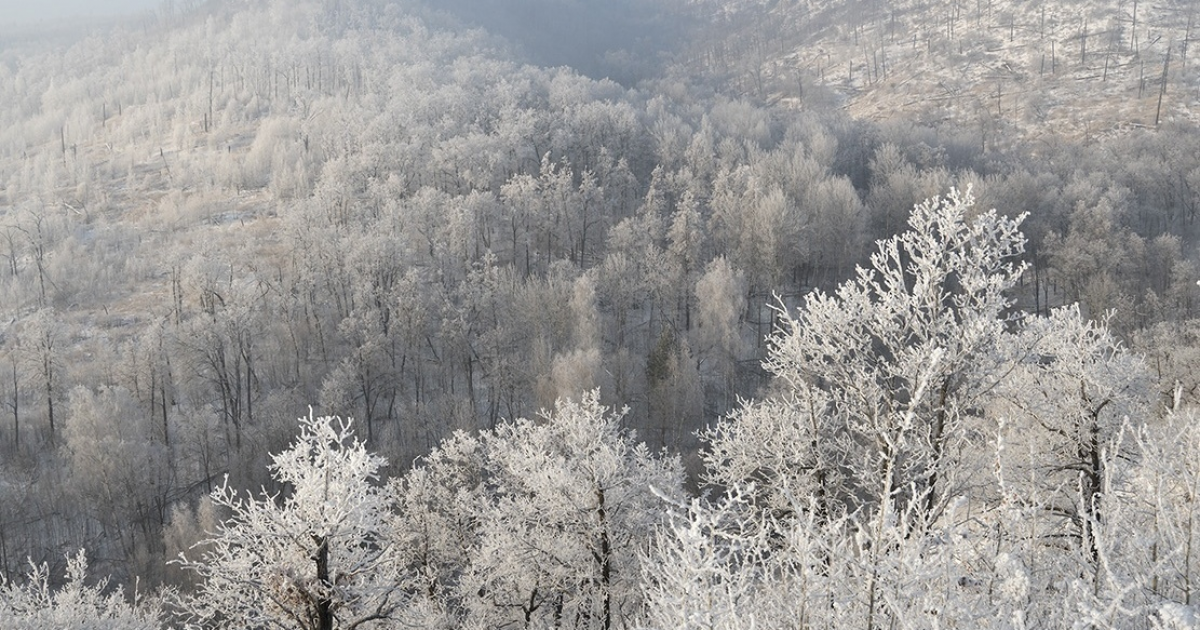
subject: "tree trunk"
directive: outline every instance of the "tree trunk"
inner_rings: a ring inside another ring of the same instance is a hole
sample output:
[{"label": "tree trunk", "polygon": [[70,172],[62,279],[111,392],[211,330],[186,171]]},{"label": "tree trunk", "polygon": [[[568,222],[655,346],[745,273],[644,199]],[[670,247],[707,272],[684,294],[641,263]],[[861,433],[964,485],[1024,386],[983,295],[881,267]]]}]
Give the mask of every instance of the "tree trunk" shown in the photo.
[{"label": "tree trunk", "polygon": [[318,545],[315,558],[317,573],[317,586],[319,590],[316,603],[317,613],[317,630],[333,630],[333,604],[329,592],[332,586],[329,577],[329,553],[327,537],[314,537]]},{"label": "tree trunk", "polygon": [[20,447],[20,415],[19,411],[20,403],[20,395],[17,366],[15,360],[12,362],[12,384],[13,400],[12,405],[14,434],[13,439],[14,446]]},{"label": "tree trunk", "polygon": [[934,421],[932,429],[931,442],[933,450],[927,482],[924,512],[921,516],[927,523],[933,520],[933,515],[940,499],[937,488],[939,481],[939,474],[945,449],[947,412],[946,411],[950,382],[947,378],[941,385],[939,397],[939,405],[934,415]]},{"label": "tree trunk", "polygon": [[44,365],[43,365],[46,384],[46,392],[50,437],[52,443],[55,439],[56,430],[55,425],[54,398],[53,390],[54,388],[52,363],[49,353],[49,349],[44,356]]},{"label": "tree trunk", "polygon": [[596,491],[597,505],[597,514],[600,526],[599,531],[598,548],[595,552],[600,571],[600,582],[602,602],[602,626],[604,630],[609,630],[611,626],[611,595],[612,557],[611,542],[609,538],[604,489],[598,487]]}]

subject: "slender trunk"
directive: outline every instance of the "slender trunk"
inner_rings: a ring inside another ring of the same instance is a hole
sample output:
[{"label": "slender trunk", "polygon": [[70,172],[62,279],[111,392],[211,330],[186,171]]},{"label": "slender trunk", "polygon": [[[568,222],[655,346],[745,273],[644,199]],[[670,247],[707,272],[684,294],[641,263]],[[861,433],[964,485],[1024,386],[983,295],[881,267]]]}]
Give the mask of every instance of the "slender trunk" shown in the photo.
[{"label": "slender trunk", "polygon": [[594,553],[600,569],[600,582],[602,602],[602,622],[604,630],[609,630],[611,626],[611,593],[612,557],[611,542],[609,538],[605,503],[605,490],[599,486],[596,490],[597,506],[597,514],[599,522],[599,538],[597,542],[598,549]]},{"label": "slender trunk", "polygon": [[934,421],[932,429],[931,442],[933,452],[928,475],[923,518],[931,520],[940,498],[936,487],[939,482],[939,473],[945,448],[946,432],[946,408],[949,390],[949,379],[942,383],[939,396],[939,407],[934,415]]},{"label": "slender trunk", "polygon": [[878,627],[876,623],[876,615],[879,604],[879,571],[880,557],[883,549],[885,527],[891,513],[895,491],[894,483],[895,471],[895,458],[893,446],[886,443],[882,445],[885,452],[882,487],[883,491],[874,526],[875,530],[870,546],[869,555],[871,566],[871,575],[867,585],[868,593],[868,607],[867,630],[874,630]]},{"label": "slender trunk", "polygon": [[331,586],[329,575],[329,553],[327,537],[315,537],[318,544],[315,560],[317,572],[317,586],[320,590],[317,596],[316,606],[317,620],[317,630],[333,630],[333,603],[329,593]]},{"label": "slender trunk", "polygon": [[56,431],[55,426],[54,400],[53,391],[54,385],[52,364],[49,352],[48,350],[44,356],[44,371],[46,383],[46,393],[48,409],[48,416],[51,443],[55,440]]},{"label": "slender trunk", "polygon": [[1096,537],[1102,518],[1102,485],[1104,476],[1101,438],[1099,425],[1101,413],[1110,401],[1106,400],[1090,412],[1088,432],[1089,436],[1080,455],[1085,467],[1081,482],[1082,499],[1083,503],[1082,508],[1083,513],[1079,515],[1081,532],[1081,537],[1088,548],[1089,556],[1093,562],[1099,564],[1099,544]]},{"label": "slender trunk", "polygon": [[247,425],[253,425],[253,401],[252,403],[253,387],[252,385],[254,376],[253,372],[251,350],[248,345],[243,345],[243,358],[246,366],[245,381],[245,391],[246,419]]},{"label": "slender trunk", "polygon": [[160,386],[160,397],[161,415],[164,440],[164,445],[168,447],[170,446],[170,440],[168,416],[167,393],[164,381]]},{"label": "slender trunk", "polygon": [[18,372],[15,360],[12,364],[12,383],[13,401],[12,403],[14,434],[13,438],[15,446],[19,447],[20,441],[20,417],[19,412],[20,402]]},{"label": "slender trunk", "polygon": [[1156,127],[1160,124],[1163,99],[1167,88],[1168,74],[1171,52],[1171,47],[1169,44],[1165,58],[1156,109],[1155,125]]}]

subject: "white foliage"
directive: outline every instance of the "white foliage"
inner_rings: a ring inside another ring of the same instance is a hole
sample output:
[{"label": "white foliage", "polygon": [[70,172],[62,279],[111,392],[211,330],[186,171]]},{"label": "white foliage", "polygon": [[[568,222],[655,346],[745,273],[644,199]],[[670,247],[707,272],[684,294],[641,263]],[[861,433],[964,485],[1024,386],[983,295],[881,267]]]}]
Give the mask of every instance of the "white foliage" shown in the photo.
[{"label": "white foliage", "polygon": [[1004,460],[1006,488],[1030,502],[1036,495],[1045,511],[1039,520],[1046,523],[1059,521],[1058,533],[1071,533],[1085,545],[1092,545],[1093,527],[1103,516],[1109,460],[1126,454],[1120,443],[1121,432],[1131,420],[1140,423],[1149,413],[1149,375],[1141,358],[1125,351],[1104,325],[1086,320],[1077,305],[1054,310],[1048,317],[1027,318],[1018,334],[1006,337],[999,351],[1010,356],[1011,369],[997,385],[993,413],[1005,416],[1007,455]]},{"label": "white foliage", "polygon": [[220,627],[318,628],[322,610],[332,613],[335,627],[372,627],[366,622],[391,618],[403,600],[394,561],[395,550],[391,545],[391,498],[375,483],[385,460],[368,452],[352,433],[349,422],[333,417],[309,418],[300,418],[300,436],[288,450],[273,456],[272,476],[290,492],[256,496],[240,493],[226,484],[212,492],[213,504],[232,513],[208,539],[196,545],[198,559],[181,556],[178,562],[203,579],[196,593],[182,602],[195,624]]},{"label": "white foliage", "polygon": [[76,556],[68,559],[65,585],[56,590],[51,587],[51,579],[47,565],[31,565],[25,582],[21,584],[0,580],[0,622],[6,630],[149,630],[162,628],[158,603],[137,598],[131,603],[119,587],[107,592],[107,580],[102,580],[92,587],[86,584],[88,562],[82,549]]},{"label": "white foliage", "polygon": [[1194,630],[1200,627],[1200,614],[1195,606],[1190,606],[1173,602],[1166,602],[1161,604],[1157,612],[1156,627],[1166,630]]},{"label": "white foliage", "polygon": [[431,606],[459,615],[454,625],[485,627],[566,623],[580,627],[610,627],[638,612],[641,604],[639,552],[664,514],[653,487],[674,498],[681,494],[682,472],[678,459],[655,455],[620,427],[622,415],[601,405],[596,391],[585,394],[580,401],[560,400],[554,410],[537,419],[504,423],[477,438],[458,433],[407,474],[397,490],[404,526],[399,530],[410,566],[418,573]]},{"label": "white foliage", "polygon": [[696,281],[694,291],[698,306],[695,336],[695,347],[704,360],[707,368],[726,381],[733,378],[737,361],[743,356],[745,344],[739,330],[740,321],[746,307],[744,273],[734,269],[724,257],[719,257],[708,263],[702,276]]},{"label": "white foliage", "polygon": [[[880,243],[870,265],[832,294],[814,293],[795,314],[784,313],[765,366],[776,378],[769,396],[744,405],[709,433],[708,472],[730,495],[719,502],[693,504],[661,531],[646,571],[649,622],[655,627],[805,627],[916,628],[1149,627],[1164,598],[1184,601],[1192,570],[1190,556],[1172,550],[1190,548],[1190,482],[1170,484],[1183,510],[1131,503],[1131,497],[1163,495],[1165,478],[1191,479],[1185,470],[1158,470],[1146,455],[1163,446],[1140,426],[1147,413],[1145,364],[1122,348],[1102,324],[1083,319],[1078,308],[1063,308],[1046,317],[1010,318],[1007,291],[1014,287],[1024,266],[1010,262],[1024,247],[1016,221],[988,212],[970,218],[971,196],[954,193],[916,206],[907,232]],[[1153,461],[1187,461],[1187,454],[1154,456]],[[1152,480],[1157,489],[1139,493],[1132,484]]]},{"label": "white foliage", "polygon": [[[714,481],[730,485],[749,478],[789,478],[792,489],[819,494],[828,509],[853,509],[864,500],[879,506],[892,501],[925,503],[926,516],[934,516],[966,470],[956,464],[969,415],[980,406],[1005,370],[993,348],[1004,333],[1009,300],[1003,292],[1015,285],[1024,267],[1011,261],[1024,249],[1017,219],[1004,218],[991,211],[969,218],[973,203],[970,193],[951,192],[946,199],[932,199],[914,207],[908,231],[878,244],[869,268],[859,268],[855,278],[841,285],[834,294],[813,293],[795,314],[783,313],[764,367],[775,376],[778,395],[766,401],[747,404],[710,432],[709,472]],[[762,489],[771,493],[773,481]]]},{"label": "white foliage", "polygon": [[750,515],[745,498],[736,487],[728,500],[710,505],[699,499],[675,507],[670,521],[656,532],[652,551],[643,563],[644,591],[649,604],[646,619],[649,626],[659,628],[731,628],[754,627],[758,618],[756,593],[765,593],[761,579],[768,568],[755,562],[768,558],[739,555],[747,551],[754,553],[765,548],[763,538],[764,528]]}]

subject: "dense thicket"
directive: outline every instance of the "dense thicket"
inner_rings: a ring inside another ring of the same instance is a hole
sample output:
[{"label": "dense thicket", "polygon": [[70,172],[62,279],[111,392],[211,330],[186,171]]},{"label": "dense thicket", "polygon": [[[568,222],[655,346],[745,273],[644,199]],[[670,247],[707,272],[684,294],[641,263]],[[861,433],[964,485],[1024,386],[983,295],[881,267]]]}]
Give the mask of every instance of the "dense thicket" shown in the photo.
[{"label": "dense thicket", "polygon": [[[1024,270],[1005,287],[1011,310],[1062,319],[1052,308],[1079,303],[1079,315],[1056,334],[1100,342],[1089,318],[1144,353],[1154,377],[1141,385],[1149,420],[1164,402],[1180,409],[1195,401],[1196,199],[1200,170],[1197,130],[1179,125],[1102,139],[982,144],[962,134],[898,123],[872,125],[813,107],[783,110],[731,93],[721,83],[667,67],[635,87],[524,63],[508,43],[423,3],[363,1],[208,3],[48,52],[16,47],[0,53],[0,286],[5,312],[0,359],[0,576],[17,578],[29,557],[57,577],[67,553],[86,546],[102,573],[189,585],[192,577],[162,563],[195,542],[216,519],[200,501],[215,486],[290,489],[268,475],[266,452],[281,452],[296,431],[296,411],[308,407],[357,418],[358,435],[400,475],[455,430],[499,432],[504,423],[597,388],[605,405],[630,408],[621,422],[652,446],[675,449],[696,479],[703,466],[696,430],[731,411],[772,381],[767,338],[781,320],[775,305],[799,306],[814,288],[832,289],[866,261],[873,242],[904,230],[914,203],[969,185],[981,206],[1025,218]],[[911,462],[910,497],[926,497],[947,478],[927,456]],[[1088,507],[1054,504],[1070,521]],[[1007,416],[1037,418],[1041,410],[1022,406]],[[843,506],[860,490],[838,487]],[[954,394],[983,385],[956,381]]]},{"label": "dense thicket", "polygon": [[1192,412],[1172,408],[1160,417],[1147,408],[1147,364],[1072,306],[1020,317],[1005,313],[1023,266],[1013,263],[1025,240],[1015,221],[986,212],[971,219],[972,197],[956,192],[915,206],[906,232],[880,242],[868,265],[832,293],[812,292],[795,311],[783,312],[765,364],[773,376],[771,390],[707,433],[706,471],[724,492],[688,501],[679,459],[640,444],[594,391],[560,401],[537,420],[506,421],[476,434],[458,432],[389,484],[379,480],[385,460],[371,453],[339,417],[301,418],[296,442],[272,457],[271,474],[286,490],[246,496],[223,482],[202,505],[208,533],[176,560],[197,582],[151,601],[129,603],[82,584],[85,560],[73,560],[68,586],[50,591],[45,566],[33,570],[27,585],[0,583],[0,610],[21,629],[53,623],[142,630],[165,624],[192,628],[521,627],[878,628],[898,626],[1185,628],[1194,626],[1197,425]]}]

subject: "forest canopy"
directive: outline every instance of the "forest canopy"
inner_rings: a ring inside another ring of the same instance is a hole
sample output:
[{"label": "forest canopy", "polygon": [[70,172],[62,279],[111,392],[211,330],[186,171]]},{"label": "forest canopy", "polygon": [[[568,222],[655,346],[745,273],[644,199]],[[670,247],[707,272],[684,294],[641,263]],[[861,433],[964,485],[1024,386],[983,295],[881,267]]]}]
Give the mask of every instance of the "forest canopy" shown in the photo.
[{"label": "forest canopy", "polygon": [[[942,63],[975,64],[966,19],[1017,31],[1019,3],[996,2],[930,30],[904,3],[768,3],[386,2],[369,0],[167,2],[152,14],[86,35],[4,39],[0,56],[0,390],[0,610],[32,628],[90,619],[109,628],[198,627],[586,626],[591,627],[791,626],[1188,627],[1196,618],[1191,545],[1196,496],[1197,313],[1196,194],[1200,181],[1200,135],[1169,99],[1156,120],[1091,134],[1014,115],[1012,99],[972,121],[857,115],[889,82],[847,83],[775,53],[832,36],[861,82],[863,46],[897,60],[918,41]],[[1114,60],[1159,53],[1145,28],[1170,33],[1179,20],[1144,6],[1136,24],[1105,40]],[[1139,95],[1142,110],[1193,75],[1168,63],[1160,81]],[[1062,27],[1077,5],[1061,2],[1045,37],[1080,43]],[[1078,61],[1080,71],[1105,60],[1095,47]]]}]

